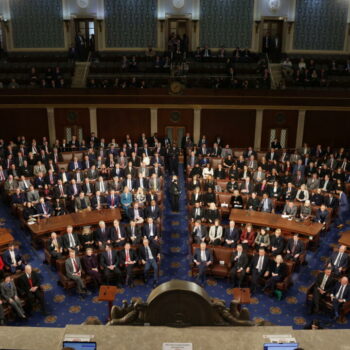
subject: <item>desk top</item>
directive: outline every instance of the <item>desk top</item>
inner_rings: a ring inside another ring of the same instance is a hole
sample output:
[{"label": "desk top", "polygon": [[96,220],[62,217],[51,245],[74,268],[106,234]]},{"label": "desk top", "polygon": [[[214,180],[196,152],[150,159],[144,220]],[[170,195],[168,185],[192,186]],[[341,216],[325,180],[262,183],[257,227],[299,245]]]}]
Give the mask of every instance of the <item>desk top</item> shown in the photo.
[{"label": "desk top", "polygon": [[95,225],[102,220],[106,222],[106,223],[114,221],[116,219],[120,220],[121,216],[120,209],[116,208],[117,209],[107,209],[88,211],[83,212],[79,213],[74,213],[60,216],[52,217],[45,219],[41,219],[39,223],[28,225],[28,227],[34,235],[39,236],[43,235],[49,232],[60,231],[65,230],[68,225],[72,225],[74,227],[86,226],[91,225]]},{"label": "desk top", "polygon": [[233,295],[235,300],[239,300],[240,304],[250,304],[250,288],[233,288]]},{"label": "desk top", "polygon": [[339,244],[347,246],[349,249],[350,247],[350,231],[344,231],[341,236],[338,242]]},{"label": "desk top", "polygon": [[14,241],[14,237],[13,237],[8,229],[4,228],[0,228],[0,252],[3,252],[1,251],[6,250],[9,243]]},{"label": "desk top", "polygon": [[274,228],[274,229],[279,228],[283,231],[292,233],[293,232],[308,236],[314,236],[318,235],[321,230],[323,225],[319,223],[311,223],[297,222],[294,220],[283,219],[281,215],[261,212],[244,210],[238,209],[232,209],[230,215],[230,220],[240,223],[250,223],[257,226],[264,226]]}]

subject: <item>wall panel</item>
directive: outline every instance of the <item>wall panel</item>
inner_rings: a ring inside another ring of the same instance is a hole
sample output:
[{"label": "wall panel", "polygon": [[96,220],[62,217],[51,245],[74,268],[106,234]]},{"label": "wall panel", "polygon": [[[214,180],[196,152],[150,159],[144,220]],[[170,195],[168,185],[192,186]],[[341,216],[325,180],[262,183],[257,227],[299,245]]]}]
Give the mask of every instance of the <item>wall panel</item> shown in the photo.
[{"label": "wall panel", "polygon": [[55,119],[56,137],[61,140],[65,137],[64,130],[65,126],[81,126],[83,129],[83,134],[86,138],[90,133],[90,122],[89,109],[85,108],[86,109],[76,109],[72,108],[70,109],[55,109],[54,111],[55,115]]},{"label": "wall panel", "polygon": [[190,132],[193,136],[193,119],[194,113],[193,109],[158,109],[158,135],[162,137],[165,136],[165,128],[168,126],[183,126],[186,128],[186,132]]},{"label": "wall panel", "polygon": [[294,148],[296,143],[296,138],[298,119],[298,111],[288,110],[282,110],[278,111],[274,110],[264,110],[263,115],[262,135],[261,142],[261,148],[269,148],[270,146],[269,138],[270,134],[270,130],[279,128],[282,129],[287,129],[287,142],[286,146],[290,148]]},{"label": "wall panel", "polygon": [[125,135],[130,133],[132,140],[137,140],[141,133],[145,132],[147,136],[150,136],[150,109],[97,109],[97,124],[99,137],[105,137],[109,142],[112,138],[116,138],[116,140],[119,144],[125,140]]},{"label": "wall panel", "polygon": [[40,139],[44,136],[48,136],[48,124],[47,113],[46,109],[0,109],[0,121],[1,127],[0,134],[0,138],[4,138],[5,140],[9,140],[14,139],[18,135],[25,136],[29,140],[32,138]]},{"label": "wall panel", "polygon": [[201,135],[205,134],[211,144],[213,142],[216,136],[220,135],[225,143],[227,143],[232,147],[246,147],[254,145],[255,124],[256,114],[255,110],[204,110],[201,111]]},{"label": "wall panel", "polygon": [[304,131],[304,136],[303,140],[310,145],[313,146],[319,143],[323,145],[327,145],[339,147],[344,146],[348,148],[350,147],[350,139],[349,135],[350,129],[350,112],[342,111],[307,111],[306,113]]}]

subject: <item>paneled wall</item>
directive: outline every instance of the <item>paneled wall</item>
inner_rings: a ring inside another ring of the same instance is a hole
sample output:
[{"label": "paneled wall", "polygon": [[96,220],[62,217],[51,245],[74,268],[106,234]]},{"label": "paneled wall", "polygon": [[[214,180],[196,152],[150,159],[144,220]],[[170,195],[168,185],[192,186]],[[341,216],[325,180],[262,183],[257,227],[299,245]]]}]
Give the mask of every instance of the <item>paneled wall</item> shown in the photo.
[{"label": "paneled wall", "polygon": [[287,138],[286,147],[294,148],[296,143],[296,138],[298,119],[298,111],[282,110],[264,110],[263,115],[263,120],[261,142],[261,148],[266,148],[270,147],[270,129],[287,129]]},{"label": "paneled wall", "polygon": [[250,48],[251,46],[254,5],[254,0],[200,0],[200,45],[204,45],[206,44],[210,47],[218,48],[223,45],[226,47],[234,47],[238,46],[242,48]]},{"label": "paneled wall", "polygon": [[155,46],[156,42],[157,18],[157,0],[105,0],[105,25],[106,47],[136,47],[141,48],[150,45]]},{"label": "paneled wall", "polygon": [[343,50],[346,30],[347,27],[348,1],[340,0],[296,0],[296,7],[294,39],[294,50]]},{"label": "paneled wall", "polygon": [[118,143],[124,142],[126,134],[130,134],[131,138],[134,140],[138,138],[143,131],[149,136],[150,134],[150,109],[97,109],[97,122],[98,134],[100,137],[104,137],[109,141],[114,137]]},{"label": "paneled wall", "polygon": [[232,147],[248,147],[254,145],[255,126],[256,114],[255,110],[204,110],[201,111],[201,135],[205,134],[211,144],[214,141],[215,137],[219,135],[223,139],[224,143],[228,143]]},{"label": "paneled wall", "polygon": [[58,109],[60,108],[54,110],[55,119],[56,137],[61,140],[65,137],[65,127],[70,126],[77,126],[82,127],[84,138],[90,134],[90,120],[89,109],[85,108],[86,109],[74,109],[76,108],[68,109]]},{"label": "paneled wall", "polygon": [[179,126],[179,127],[183,126],[186,128],[186,132],[190,132],[193,136],[193,131],[194,113],[193,109],[158,109],[158,116],[157,127],[159,136],[165,136],[165,128],[168,126]]},{"label": "paneled wall", "polygon": [[10,0],[11,24],[14,48],[64,48],[64,28],[63,19],[62,0]]},{"label": "paneled wall", "polygon": [[0,114],[1,118],[0,119],[1,126],[0,133],[0,138],[4,138],[6,141],[13,139],[19,135],[24,136],[29,140],[32,138],[40,139],[44,136],[48,136],[48,126],[47,113],[46,109],[1,109]]},{"label": "paneled wall", "polygon": [[342,111],[307,111],[306,113],[304,131],[304,141],[311,145],[314,145],[318,143],[325,145],[335,146],[337,147],[344,146],[348,148],[350,147],[350,139],[349,135],[350,129],[350,112]]}]

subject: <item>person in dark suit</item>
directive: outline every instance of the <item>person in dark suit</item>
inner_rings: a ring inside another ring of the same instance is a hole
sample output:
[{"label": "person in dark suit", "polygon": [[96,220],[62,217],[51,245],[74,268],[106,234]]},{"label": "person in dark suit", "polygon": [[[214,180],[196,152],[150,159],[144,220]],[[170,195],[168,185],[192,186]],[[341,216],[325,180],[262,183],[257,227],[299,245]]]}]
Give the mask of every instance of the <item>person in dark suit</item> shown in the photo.
[{"label": "person in dark suit", "polygon": [[322,204],[318,210],[317,208],[315,221],[323,224],[325,229],[326,221],[327,223],[329,213],[327,209],[325,204]]},{"label": "person in dark suit", "polygon": [[110,233],[110,237],[115,246],[120,247],[125,245],[126,240],[126,236],[124,226],[120,225],[120,224],[119,220],[115,219],[113,222],[113,226],[109,228]]},{"label": "person in dark suit", "polygon": [[259,205],[259,209],[261,212],[265,212],[270,213],[273,211],[273,204],[271,199],[269,198],[267,193],[265,193],[264,192],[263,197]]},{"label": "person in dark suit", "polygon": [[144,222],[144,213],[143,209],[139,207],[139,203],[138,202],[134,202],[133,207],[128,209],[128,217],[130,221],[136,221],[136,223],[140,223],[140,224]]},{"label": "person in dark suit", "polygon": [[212,251],[206,248],[206,244],[205,242],[201,242],[200,244],[200,248],[196,248],[194,252],[193,258],[194,264],[198,267],[199,271],[197,278],[197,283],[198,281],[200,285],[204,287],[206,277],[206,273],[207,267],[211,265],[213,262],[213,258]]},{"label": "person in dark suit", "polygon": [[25,273],[19,277],[18,282],[18,291],[21,297],[22,297],[28,301],[27,306],[29,316],[32,312],[33,307],[36,301],[38,301],[41,307],[41,310],[44,315],[48,315],[46,309],[43,289],[41,287],[40,282],[40,278],[37,272],[33,271],[31,265],[25,265]]},{"label": "person in dark suit", "polygon": [[246,209],[249,210],[258,211],[260,203],[260,201],[258,197],[256,192],[253,192],[249,197],[246,204]]},{"label": "person in dark suit", "polygon": [[276,229],[274,234],[272,235],[271,236],[270,241],[270,245],[271,253],[273,256],[282,255],[284,250],[285,245],[285,241],[283,237],[281,235],[281,231],[280,229]]},{"label": "person in dark suit", "polygon": [[41,217],[45,218],[49,218],[52,214],[52,207],[50,203],[49,202],[45,202],[45,198],[44,197],[40,197],[39,202],[35,207],[38,214],[40,214]]},{"label": "person in dark suit", "polygon": [[283,280],[287,275],[287,266],[283,261],[282,255],[277,255],[271,265],[269,269],[270,275],[269,279],[267,280],[263,289],[263,291],[269,291],[271,295],[275,289],[276,284],[279,282],[283,281]]},{"label": "person in dark suit", "polygon": [[15,247],[14,243],[9,243],[8,248],[3,255],[3,259],[5,264],[12,274],[15,274],[17,270],[19,270],[23,271],[25,267],[25,263],[21,254],[19,250]]},{"label": "person in dark suit", "polygon": [[116,281],[115,282],[119,289],[121,282],[121,272],[119,268],[120,260],[119,256],[117,251],[113,250],[110,244],[105,245],[105,250],[100,256],[100,264],[103,270],[104,279],[108,285],[111,285],[112,281]]},{"label": "person in dark suit", "polygon": [[112,209],[117,208],[119,206],[120,202],[119,197],[115,192],[113,189],[112,189],[107,197],[107,208]]},{"label": "person in dark suit", "polygon": [[270,264],[269,259],[264,248],[260,248],[259,251],[258,255],[255,255],[252,259],[250,266],[247,267],[246,272],[247,273],[251,273],[252,277],[251,284],[251,294],[255,293],[259,282],[259,279],[263,277],[268,277],[269,273],[269,268]]},{"label": "person in dark suit", "polygon": [[158,243],[160,238],[160,234],[158,231],[157,224],[156,226],[152,219],[153,218],[149,217],[143,227],[143,236],[148,238],[147,239],[153,244],[154,243]]},{"label": "person in dark suit", "polygon": [[235,209],[243,209],[243,200],[241,195],[240,195],[238,190],[234,190],[233,195],[231,198],[231,202],[230,203],[232,208]]},{"label": "person in dark suit", "polygon": [[234,179],[236,178],[232,176],[226,186],[226,191],[232,193],[236,190],[240,189],[239,188],[239,183]]},{"label": "person in dark suit", "polygon": [[125,284],[128,286],[132,287],[134,286],[132,276],[132,271],[133,267],[136,263],[137,257],[135,252],[133,249],[129,249],[131,248],[130,243],[126,243],[123,250],[120,253],[120,259],[121,265],[125,267],[126,271],[126,280]]},{"label": "person in dark suit", "polygon": [[60,236],[59,238],[55,232],[52,232],[49,240],[47,246],[49,253],[53,259],[61,259],[62,257],[63,249],[62,240]]},{"label": "person in dark suit", "polygon": [[99,223],[99,226],[95,232],[95,240],[98,244],[100,248],[101,247],[106,244],[111,244],[112,242],[111,233],[109,229],[106,226],[105,222],[101,220]]},{"label": "person in dark suit", "polygon": [[68,225],[66,230],[67,232],[66,234],[62,236],[62,241],[63,247],[66,252],[70,249],[70,250],[74,250],[78,251],[79,250],[81,245],[78,237],[77,233],[73,233],[73,227],[70,225]]},{"label": "person in dark suit", "polygon": [[150,217],[154,220],[152,221],[160,221],[160,214],[161,216],[159,205],[158,207],[155,200],[151,200],[150,203],[150,204],[145,210],[145,215],[147,218]]},{"label": "person in dark suit", "polygon": [[142,233],[141,234],[141,229],[139,225],[136,225],[136,222],[132,220],[131,220],[129,224],[129,225],[126,226],[126,232],[127,242],[131,243],[133,245],[137,245],[141,243]]},{"label": "person in dark suit", "polygon": [[245,276],[246,270],[248,266],[249,260],[247,254],[243,250],[243,246],[240,244],[237,245],[237,249],[236,251],[232,253],[231,260],[231,265],[233,266],[230,272],[230,276],[233,283],[233,287],[239,286],[238,287],[239,289]]},{"label": "person in dark suit", "polygon": [[292,239],[291,237],[287,242],[286,247],[286,254],[285,258],[288,260],[299,261],[301,255],[304,253],[305,249],[304,243],[300,240],[299,239],[299,235],[295,232]]},{"label": "person in dark suit", "polygon": [[181,191],[180,190],[177,177],[175,174],[172,178],[172,180],[169,191],[170,195],[171,203],[171,207],[172,211],[177,212],[179,211],[179,199]]},{"label": "person in dark suit", "polygon": [[86,253],[87,254],[82,257],[82,261],[83,267],[86,273],[92,278],[94,283],[97,289],[102,283],[102,280],[101,275],[99,271],[99,264],[98,259],[96,254],[93,254],[93,250],[92,248],[88,248],[86,249]]},{"label": "person in dark suit", "polygon": [[237,245],[240,237],[240,233],[238,229],[235,227],[235,223],[232,219],[229,223],[229,227],[226,227],[224,233],[224,245],[227,247],[231,248],[235,248]]},{"label": "person in dark suit", "polygon": [[190,218],[191,216],[191,221],[194,222],[198,220],[203,221],[205,218],[205,209],[200,206],[200,202],[196,202],[194,207],[192,208]]},{"label": "person in dark suit", "polygon": [[333,304],[334,314],[334,319],[336,319],[339,317],[341,309],[346,302],[350,300],[350,288],[349,281],[348,277],[342,277],[340,281],[336,283],[332,292],[330,296]]},{"label": "person in dark suit", "polygon": [[349,261],[347,252],[346,251],[346,247],[345,245],[341,245],[338,250],[338,252],[333,252],[332,255],[327,263],[327,267],[332,268],[332,272],[336,275],[340,275],[343,271],[347,269]]},{"label": "person in dark suit", "polygon": [[158,283],[158,266],[157,261],[161,260],[160,259],[160,253],[159,246],[155,244],[150,245],[148,239],[144,238],[143,241],[143,245],[139,250],[139,256],[143,265],[144,265],[144,282],[147,283],[149,269],[150,270],[152,267],[154,272],[153,277],[153,288],[154,286],[155,288]]},{"label": "person in dark suit", "polygon": [[202,242],[206,241],[205,240],[208,236],[208,232],[206,226],[202,225],[200,220],[197,220],[195,223],[192,233],[192,238],[194,243],[199,244]]},{"label": "person in dark suit", "polygon": [[332,272],[331,268],[326,268],[324,271],[319,273],[317,277],[314,285],[312,290],[313,296],[312,304],[311,306],[310,313],[314,313],[312,312],[318,313],[319,311],[321,298],[323,298],[330,294],[333,290],[334,289],[335,281],[332,276],[331,274]]}]

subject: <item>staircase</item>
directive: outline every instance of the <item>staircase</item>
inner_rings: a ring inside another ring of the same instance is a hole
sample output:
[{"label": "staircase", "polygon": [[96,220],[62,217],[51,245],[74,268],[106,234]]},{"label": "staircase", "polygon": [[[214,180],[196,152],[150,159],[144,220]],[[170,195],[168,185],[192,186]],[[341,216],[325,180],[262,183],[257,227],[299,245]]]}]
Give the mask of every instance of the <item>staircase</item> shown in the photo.
[{"label": "staircase", "polygon": [[281,85],[281,81],[283,80],[282,72],[280,63],[270,63],[269,66],[271,77],[271,89],[279,89]]},{"label": "staircase", "polygon": [[75,65],[75,69],[71,87],[74,88],[85,88],[86,86],[86,82],[89,70],[90,65],[91,61],[86,61],[82,62],[76,62]]}]

